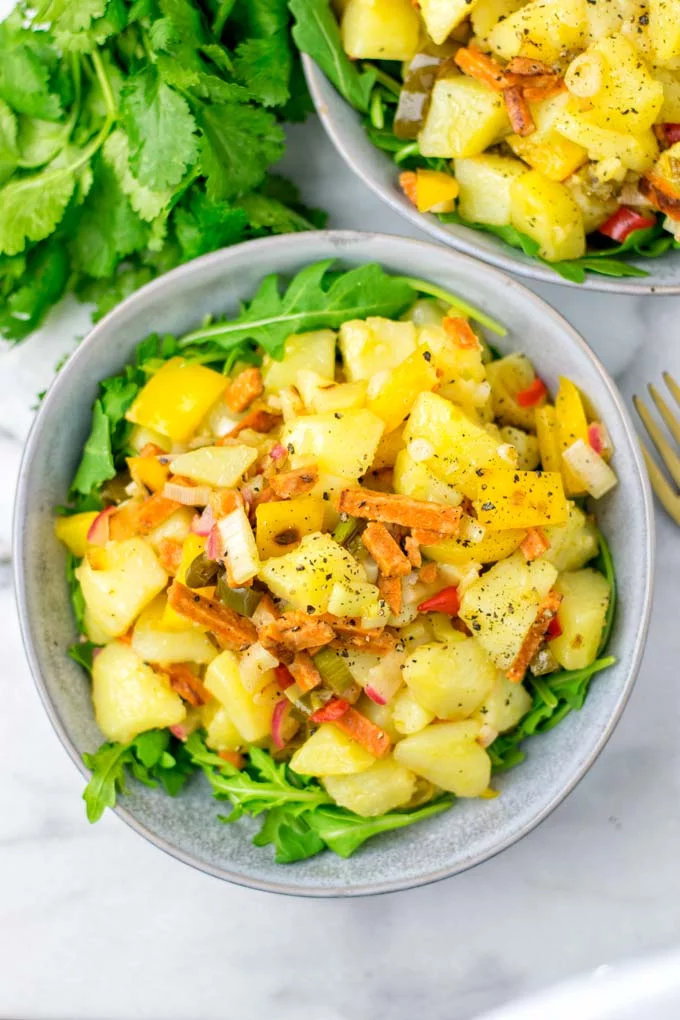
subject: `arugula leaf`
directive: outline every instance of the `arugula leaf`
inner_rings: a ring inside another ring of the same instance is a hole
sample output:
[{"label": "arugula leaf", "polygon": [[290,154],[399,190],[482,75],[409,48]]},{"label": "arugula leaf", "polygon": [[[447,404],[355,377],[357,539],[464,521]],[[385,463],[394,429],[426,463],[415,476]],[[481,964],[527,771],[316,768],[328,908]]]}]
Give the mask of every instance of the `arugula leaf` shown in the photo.
[{"label": "arugula leaf", "polygon": [[94,652],[101,647],[88,640],[80,642],[77,642],[68,647],[67,652],[70,658],[91,674],[93,662]]},{"label": "arugula leaf", "polygon": [[295,18],[293,37],[300,50],[313,58],[347,101],[360,112],[367,112],[376,78],[375,72],[370,69],[360,73],[344,52],[337,20],[327,0],[290,0],[289,7]]},{"label": "arugula leaf", "polygon": [[207,195],[212,200],[226,200],[240,196],[258,186],[264,178],[267,165],[277,161],[284,153],[284,134],[271,114],[261,109],[232,102],[208,105],[201,103],[197,110],[197,119],[202,131],[202,166],[207,179]]},{"label": "arugula leaf", "polygon": [[94,402],[91,432],[85,444],[81,461],[72,484],[72,491],[86,495],[98,489],[106,481],[114,477],[116,472],[112,453],[110,427],[109,419],[102,405],[102,401],[99,399]]},{"label": "arugula leaf", "polygon": [[130,756],[130,746],[118,743],[103,743],[95,754],[84,753],[82,757],[85,764],[92,772],[92,776],[83,793],[88,821],[92,824],[101,818],[106,808],[114,808],[118,795],[126,792],[125,777],[125,768]]},{"label": "arugula leaf", "polygon": [[411,811],[393,812],[382,815],[365,818],[337,806],[319,808],[304,817],[307,823],[329,849],[344,858],[348,858],[367,840],[381,833],[405,827],[440,813],[449,809],[455,800],[452,796],[444,796],[420,808]]},{"label": "arugula leaf", "polygon": [[268,811],[260,831],[253,837],[253,844],[259,847],[270,845],[275,846],[275,862],[283,864],[296,862],[316,855],[326,848],[325,842],[303,817],[297,817],[284,808],[273,808]]},{"label": "arugula leaf", "polygon": [[605,577],[609,584],[610,595],[601,639],[597,654],[602,654],[609,642],[615,619],[618,596],[618,589],[613,558],[608,542],[602,532],[598,528],[599,553],[593,564]]},{"label": "arugula leaf", "polygon": [[84,618],[85,612],[85,601],[80,584],[76,576],[75,572],[81,561],[68,551],[66,566],[66,576],[69,593],[69,597],[78,629],[81,634],[85,634]]},{"label": "arugula leaf", "polygon": [[199,345],[211,340],[225,350],[248,339],[258,343],[272,356],[280,357],[287,337],[292,333],[324,328],[338,328],[346,319],[373,316],[398,317],[415,298],[416,292],[405,279],[388,275],[377,264],[368,264],[335,276],[328,287],[329,272],[334,260],[330,259],[304,268],[292,279],[283,295],[279,293],[278,276],[266,276],[252,301],[244,307],[240,315],[232,321],[221,321],[187,335],[180,342],[180,346]]}]

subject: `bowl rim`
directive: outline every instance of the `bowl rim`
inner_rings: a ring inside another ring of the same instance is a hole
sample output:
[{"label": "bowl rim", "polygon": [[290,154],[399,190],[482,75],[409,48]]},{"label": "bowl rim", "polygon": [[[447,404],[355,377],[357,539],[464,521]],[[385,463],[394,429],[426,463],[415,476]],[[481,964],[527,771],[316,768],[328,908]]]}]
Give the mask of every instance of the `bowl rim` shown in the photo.
[{"label": "bowl rim", "polygon": [[[619,414],[632,457],[632,466],[641,484],[642,498],[641,512],[645,525],[644,556],[647,567],[643,595],[643,612],[631,650],[630,666],[609,719],[588,755],[563,787],[527,821],[520,830],[511,833],[489,852],[480,852],[475,859],[410,878],[367,883],[350,888],[317,886],[299,887],[292,881],[256,879],[204,861],[149,829],[119,799],[113,811],[132,829],[165,853],[201,872],[246,888],[308,898],[350,898],[388,893],[425,886],[476,867],[523,839],[560,805],[590,769],[610,739],[631,694],[643,656],[651,612],[654,571],[655,526],[651,490],[630,416],[615,384],[588,344],[562,315],[523,284],[496,269],[456,251],[447,250],[447,256],[457,262],[474,264],[477,269],[516,291],[544,317],[550,319],[592,363]],[[57,406],[63,391],[68,391],[71,377],[77,377],[79,365],[88,349],[98,344],[132,306],[146,304],[151,296],[161,295],[178,277],[200,276],[206,266],[223,262],[238,264],[239,253],[246,245],[261,250],[264,272],[267,249],[291,243],[291,235],[277,235],[249,241],[202,256],[158,277],[125,299],[92,328],[51,383],[31,426],[22,455],[14,505],[12,547],[15,597],[24,649],[38,694],[57,736],[83,777],[89,774],[45,682],[42,666],[33,641],[26,580],[26,559],[23,536],[29,508],[29,485],[33,455],[41,441],[43,430],[53,405]],[[292,235],[301,239],[336,242],[340,259],[343,247],[377,238],[413,248],[415,260],[419,248],[440,250],[434,242],[374,232],[327,230]]]},{"label": "bowl rim", "polygon": [[[583,283],[574,282],[532,260],[526,262],[506,253],[499,243],[497,253],[490,252],[452,231],[447,230],[433,214],[421,213],[399,192],[385,189],[353,158],[346,136],[330,113],[322,93],[324,86],[335,88],[314,59],[302,52],[301,57],[306,81],[317,114],[325,132],[346,165],[377,197],[395,212],[447,247],[480,260],[506,272],[516,274],[536,282],[588,291],[621,294],[640,297],[645,295],[670,296],[680,294],[680,255],[678,255],[679,270],[677,283],[646,283],[644,277],[609,277],[599,274],[588,273]],[[348,105],[341,95],[340,100]]]}]

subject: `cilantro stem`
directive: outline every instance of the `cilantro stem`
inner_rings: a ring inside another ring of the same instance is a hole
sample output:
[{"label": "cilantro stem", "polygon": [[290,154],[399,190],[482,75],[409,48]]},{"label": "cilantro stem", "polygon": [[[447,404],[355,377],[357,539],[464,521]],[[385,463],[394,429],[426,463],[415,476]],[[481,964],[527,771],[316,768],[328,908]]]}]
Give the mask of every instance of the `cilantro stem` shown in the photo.
[{"label": "cilantro stem", "polygon": [[[82,94],[82,71],[80,57],[77,53],[70,54],[71,62],[71,68],[74,91],[74,98],[69,117],[62,129],[59,149],[63,148],[70,138],[80,113]],[[50,159],[33,162],[21,159],[16,163],[20,169],[35,169],[44,165]],[[53,152],[49,159],[54,158],[57,152]]]},{"label": "cilantro stem", "polygon": [[460,298],[435,285],[423,280],[409,277],[400,278],[417,291],[436,298],[455,308],[474,321],[478,322],[500,336],[505,336],[508,332],[500,323]]}]

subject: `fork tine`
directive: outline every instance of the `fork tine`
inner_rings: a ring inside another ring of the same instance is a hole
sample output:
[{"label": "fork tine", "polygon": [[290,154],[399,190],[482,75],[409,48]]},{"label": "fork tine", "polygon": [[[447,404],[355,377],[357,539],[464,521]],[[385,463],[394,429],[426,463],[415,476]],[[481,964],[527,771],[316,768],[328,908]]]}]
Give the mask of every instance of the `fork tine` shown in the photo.
[{"label": "fork tine", "polygon": [[680,444],[680,422],[653,384],[649,384],[648,389],[651,396],[669,431],[672,435],[677,443]]},{"label": "fork tine", "polygon": [[669,443],[652,417],[646,406],[638,397],[634,395],[633,400],[637,411],[644,424],[649,435],[676,484],[680,486],[680,458],[672,449]]},{"label": "fork tine", "polygon": [[675,493],[649,452],[641,438],[639,441],[652,486],[659,500],[673,520],[680,526],[680,496]]},{"label": "fork tine", "polygon": [[662,376],[669,390],[673,396],[677,404],[680,406],[680,386],[669,372],[663,372]]}]

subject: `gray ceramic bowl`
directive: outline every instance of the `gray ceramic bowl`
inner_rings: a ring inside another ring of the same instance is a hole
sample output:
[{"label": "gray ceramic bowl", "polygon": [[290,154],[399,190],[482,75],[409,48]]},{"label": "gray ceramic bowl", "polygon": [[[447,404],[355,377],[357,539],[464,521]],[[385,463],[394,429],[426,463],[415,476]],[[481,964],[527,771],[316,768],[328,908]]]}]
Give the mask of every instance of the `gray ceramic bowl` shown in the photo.
[{"label": "gray ceramic bowl", "polygon": [[38,689],[56,731],[81,772],[80,752],[95,749],[102,740],[94,722],[87,677],[65,654],[75,635],[64,577],[64,551],[53,535],[53,507],[63,502],[89,428],[90,411],[98,380],[120,371],[140,340],[153,331],[184,334],[208,314],[236,312],[238,302],[251,296],[263,276],[274,271],[287,275],[316,260],[334,256],[346,267],[376,261],[392,271],[422,277],[460,294],[506,324],[509,331],[499,347],[525,351],[552,388],[561,372],[574,378],[592,400],[613,436],[620,484],[600,507],[601,523],[613,547],[622,595],[611,647],[619,662],[595,682],[585,707],[549,734],[532,740],[526,764],[498,779],[501,796],[491,801],[461,801],[450,812],[414,827],[376,839],[347,862],[329,853],[295,865],[274,865],[269,848],[255,849],[250,841],[255,826],[246,821],[226,827],[215,820],[217,805],[199,780],[176,800],[136,784],[117,810],[121,818],[159,847],[208,873],[254,888],[312,896],[348,896],[402,889],[456,874],[490,857],[525,835],[563,799],[593,762],[611,734],[634,682],[644,643],[650,604],[653,537],[651,502],[631,424],[613,384],[587,346],[558,314],[517,282],[473,260],[428,243],[391,236],[340,232],[319,232],[259,240],[208,255],[161,277],[129,298],[95,327],[58,374],[40,409],[26,447],[16,503],[15,544],[18,602],[25,644]]},{"label": "gray ceramic bowl", "polygon": [[311,58],[303,55],[303,64],[308,86],[318,114],[326,132],[343,160],[376,195],[395,211],[438,241],[463,253],[477,257],[501,269],[541,282],[597,291],[638,295],[647,294],[680,294],[680,252],[671,252],[659,258],[630,260],[650,275],[621,279],[589,274],[583,284],[571,283],[555,272],[491,235],[459,225],[442,223],[435,215],[419,213],[398,187],[399,170],[391,158],[371,143],[362,126],[361,117],[342,97]]}]

